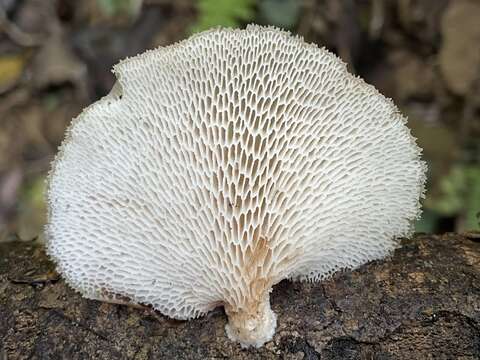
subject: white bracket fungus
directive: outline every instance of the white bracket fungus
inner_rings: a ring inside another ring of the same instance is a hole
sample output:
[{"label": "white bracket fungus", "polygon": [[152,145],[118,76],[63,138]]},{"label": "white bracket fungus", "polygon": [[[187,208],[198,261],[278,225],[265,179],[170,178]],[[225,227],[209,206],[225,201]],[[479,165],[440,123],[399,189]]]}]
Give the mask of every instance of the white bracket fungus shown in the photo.
[{"label": "white bracket fungus", "polygon": [[284,279],[320,281],[341,268],[352,269],[368,261],[385,257],[398,245],[397,238],[410,235],[411,223],[420,213],[419,198],[423,196],[426,166],[419,157],[421,152],[397,108],[370,85],[348,73],[346,67],[335,55],[278,29],[250,26],[246,30],[216,29],[201,33],[175,45],[151,51],[123,61],[113,68],[119,81],[110,94],[87,108],[72,123],[51,170],[47,195],[49,207],[47,231],[48,249],[68,283],[88,298],[113,300],[112,295],[127,298],[134,303],[149,304],[167,316],[179,319],[196,318],[223,304],[228,316],[227,335],[245,346],[260,346],[273,337],[277,319],[270,307],[269,294],[273,285]]}]

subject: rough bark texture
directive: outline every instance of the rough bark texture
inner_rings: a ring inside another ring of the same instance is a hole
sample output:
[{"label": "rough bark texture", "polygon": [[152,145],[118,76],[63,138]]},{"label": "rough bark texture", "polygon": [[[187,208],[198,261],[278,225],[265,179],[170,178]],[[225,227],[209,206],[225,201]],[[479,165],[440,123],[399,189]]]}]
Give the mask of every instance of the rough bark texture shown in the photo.
[{"label": "rough bark texture", "polygon": [[330,280],[315,284],[292,283],[285,281],[276,286],[271,296],[273,310],[278,314],[278,326],[274,339],[262,348],[244,350],[226,338],[224,329],[226,318],[222,311],[216,311],[203,318],[186,322],[172,320],[150,311],[86,300],[59,280],[41,247],[26,244],[4,245],[0,248],[0,359],[256,359],[422,359],[429,358],[452,359],[480,359],[480,243],[458,235],[448,234],[443,236],[418,236],[411,240],[405,240],[391,259],[370,263],[357,270],[340,273]]}]

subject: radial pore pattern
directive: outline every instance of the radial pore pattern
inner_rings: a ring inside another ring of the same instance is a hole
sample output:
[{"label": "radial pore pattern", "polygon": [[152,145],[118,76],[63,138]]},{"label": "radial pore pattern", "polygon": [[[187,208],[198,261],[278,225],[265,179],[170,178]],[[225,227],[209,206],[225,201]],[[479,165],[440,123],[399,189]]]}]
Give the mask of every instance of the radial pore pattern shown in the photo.
[{"label": "radial pore pattern", "polygon": [[385,257],[397,244],[396,238],[409,234],[411,223],[419,214],[419,198],[423,193],[425,165],[420,159],[420,152],[396,107],[372,87],[347,72],[345,65],[333,54],[276,29],[250,26],[245,30],[217,29],[202,33],[175,45],[151,51],[119,63],[114,69],[118,81],[111,93],[86,109],[73,122],[53,166],[48,185],[49,221],[47,226],[48,250],[71,285],[92,299],[119,295],[139,303],[149,304],[168,316],[181,319],[195,317],[224,304],[228,314],[249,309],[266,297],[274,284],[285,278],[308,280],[324,279],[339,268],[353,268],[370,260]]}]

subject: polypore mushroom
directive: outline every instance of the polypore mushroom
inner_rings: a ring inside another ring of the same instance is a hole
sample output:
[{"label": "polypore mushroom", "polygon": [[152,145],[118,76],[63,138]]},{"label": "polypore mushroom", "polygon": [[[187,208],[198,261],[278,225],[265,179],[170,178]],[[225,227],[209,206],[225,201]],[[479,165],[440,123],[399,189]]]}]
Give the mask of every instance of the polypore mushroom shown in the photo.
[{"label": "polypore mushroom", "polygon": [[228,317],[227,336],[245,346],[260,346],[272,338],[277,323],[268,298],[273,285],[282,280],[323,280],[339,269],[351,269],[369,261],[387,256],[398,244],[397,238],[410,234],[412,221],[420,214],[419,198],[424,194],[425,167],[418,148],[397,108],[371,86],[350,74],[337,56],[278,29],[250,26],[246,30],[216,29],[202,33],[175,45],[151,51],[123,61],[114,67],[118,82],[110,94],[87,108],[74,120],[52,167],[47,194],[49,207],[47,231],[48,249],[68,283],[88,298],[110,300],[119,296],[135,303],[147,304],[171,318],[184,319],[196,318],[223,304]]}]

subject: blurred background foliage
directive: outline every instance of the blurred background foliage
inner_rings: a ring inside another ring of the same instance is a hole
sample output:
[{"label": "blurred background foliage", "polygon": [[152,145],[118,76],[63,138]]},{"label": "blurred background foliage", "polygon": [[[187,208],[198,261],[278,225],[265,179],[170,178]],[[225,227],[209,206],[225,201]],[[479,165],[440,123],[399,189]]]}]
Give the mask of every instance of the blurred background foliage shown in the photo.
[{"label": "blurred background foliage", "polygon": [[206,30],[212,27],[218,26],[233,27],[237,27],[242,22],[248,22],[252,20],[255,14],[254,8],[255,0],[225,0],[221,1],[215,0],[198,0],[196,7],[197,9],[197,17],[190,28],[190,32],[193,33]]},{"label": "blurred background foliage", "polygon": [[51,161],[70,121],[84,107],[107,93],[114,80],[109,68],[120,59],[137,54],[148,48],[166,45],[213,26],[242,27],[251,22],[285,28],[335,52],[347,63],[351,71],[366,79],[394,101],[409,119],[409,124],[423,149],[429,168],[428,192],[424,204],[424,216],[416,225],[417,231],[434,232],[478,230],[480,221],[480,36],[480,1],[473,0],[196,0],[0,0],[0,240],[31,240],[41,235],[45,220],[44,181]]}]

